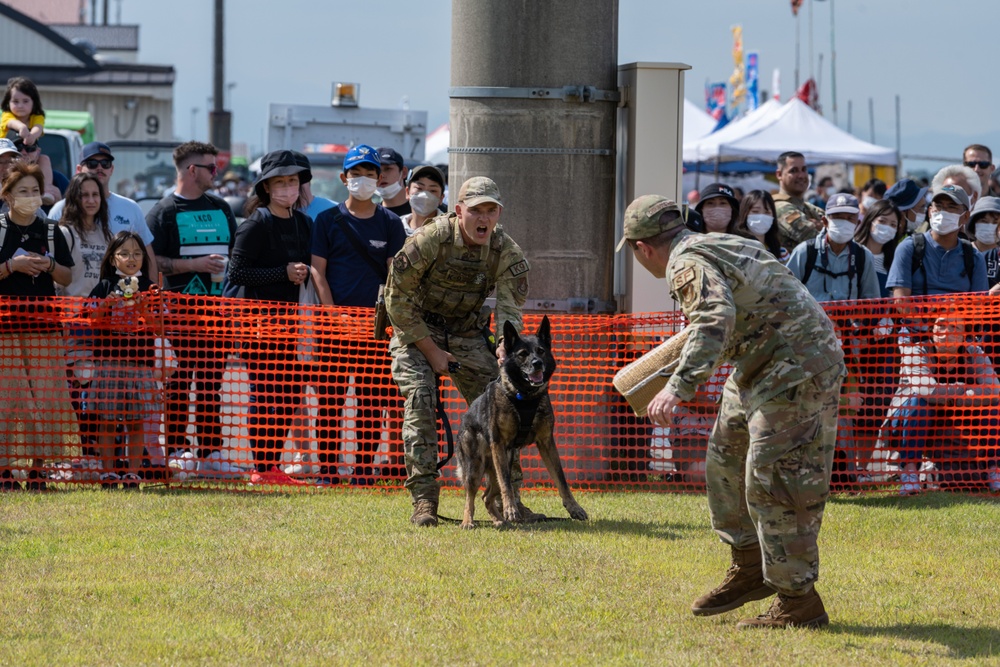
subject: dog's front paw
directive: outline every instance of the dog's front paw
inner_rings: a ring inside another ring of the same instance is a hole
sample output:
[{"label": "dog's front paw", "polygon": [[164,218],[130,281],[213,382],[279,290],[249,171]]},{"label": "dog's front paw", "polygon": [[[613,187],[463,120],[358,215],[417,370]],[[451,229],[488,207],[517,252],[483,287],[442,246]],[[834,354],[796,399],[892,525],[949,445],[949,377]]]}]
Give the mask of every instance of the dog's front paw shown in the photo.
[{"label": "dog's front paw", "polygon": [[570,515],[572,519],[581,521],[585,521],[589,518],[585,510],[578,504],[575,503],[571,505],[567,505],[566,508]]},{"label": "dog's front paw", "polygon": [[515,505],[508,507],[504,507],[503,516],[506,523],[521,523],[523,520],[523,515],[519,508]]}]

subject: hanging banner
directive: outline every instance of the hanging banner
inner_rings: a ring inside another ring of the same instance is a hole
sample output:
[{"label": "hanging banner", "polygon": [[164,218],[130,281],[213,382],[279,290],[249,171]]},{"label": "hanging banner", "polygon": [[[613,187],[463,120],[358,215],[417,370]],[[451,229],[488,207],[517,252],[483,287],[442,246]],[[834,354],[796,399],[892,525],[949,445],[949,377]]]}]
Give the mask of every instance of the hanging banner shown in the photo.
[{"label": "hanging banner", "polygon": [[759,105],[759,77],[758,56],[758,52],[751,52],[747,54],[746,76],[747,104],[748,111],[754,111]]},{"label": "hanging banner", "polygon": [[705,109],[709,115],[718,120],[724,115],[727,102],[726,85],[725,81],[716,83],[706,84],[706,104]]},{"label": "hanging banner", "polygon": [[747,94],[742,33],[742,28],[739,24],[731,28],[733,39],[733,54],[734,70],[729,80],[730,88],[729,102],[732,110],[729,117],[736,117],[741,111]]}]

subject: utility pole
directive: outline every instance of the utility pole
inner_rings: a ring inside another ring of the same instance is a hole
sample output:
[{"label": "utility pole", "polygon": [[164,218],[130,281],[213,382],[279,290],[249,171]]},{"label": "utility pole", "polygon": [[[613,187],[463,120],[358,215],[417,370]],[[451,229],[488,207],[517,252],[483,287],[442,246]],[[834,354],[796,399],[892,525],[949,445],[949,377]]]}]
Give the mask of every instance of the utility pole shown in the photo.
[{"label": "utility pole", "polygon": [[614,312],[613,285],[614,207],[616,124],[618,93],[618,0],[548,0],[544,2],[499,2],[495,0],[453,0],[452,7],[449,186],[453,198],[466,178],[485,175],[496,181],[505,203],[500,224],[526,251],[532,269],[526,310],[538,312]]},{"label": "utility pole", "polygon": [[231,112],[224,109],[225,98],[224,93],[225,88],[224,61],[224,0],[214,0],[214,36],[213,101],[210,114],[210,136],[209,140],[220,152],[219,161],[228,163],[231,156]]}]

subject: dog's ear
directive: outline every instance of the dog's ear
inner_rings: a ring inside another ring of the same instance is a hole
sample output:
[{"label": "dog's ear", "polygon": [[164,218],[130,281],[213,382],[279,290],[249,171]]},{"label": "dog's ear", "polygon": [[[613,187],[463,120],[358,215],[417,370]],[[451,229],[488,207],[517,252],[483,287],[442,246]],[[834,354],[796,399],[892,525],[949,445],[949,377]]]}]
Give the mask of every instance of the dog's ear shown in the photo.
[{"label": "dog's ear", "polygon": [[503,342],[505,350],[508,354],[512,351],[516,344],[520,342],[520,337],[515,326],[509,321],[505,321],[503,327]]},{"label": "dog's ear", "polygon": [[536,334],[540,341],[543,342],[546,347],[551,347],[551,338],[550,323],[548,317],[544,316]]}]

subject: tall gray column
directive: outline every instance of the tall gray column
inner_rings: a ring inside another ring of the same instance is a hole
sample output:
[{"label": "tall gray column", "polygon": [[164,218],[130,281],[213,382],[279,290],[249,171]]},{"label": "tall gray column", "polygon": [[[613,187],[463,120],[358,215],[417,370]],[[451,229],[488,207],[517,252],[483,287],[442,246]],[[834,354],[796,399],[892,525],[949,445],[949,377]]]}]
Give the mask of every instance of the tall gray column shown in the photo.
[{"label": "tall gray column", "polygon": [[498,183],[504,202],[501,225],[526,251],[531,267],[528,310],[556,312],[607,312],[614,309],[612,276],[615,123],[617,92],[617,0],[453,0],[450,125],[451,141],[449,188],[454,200],[463,181],[471,176],[488,176]]}]

